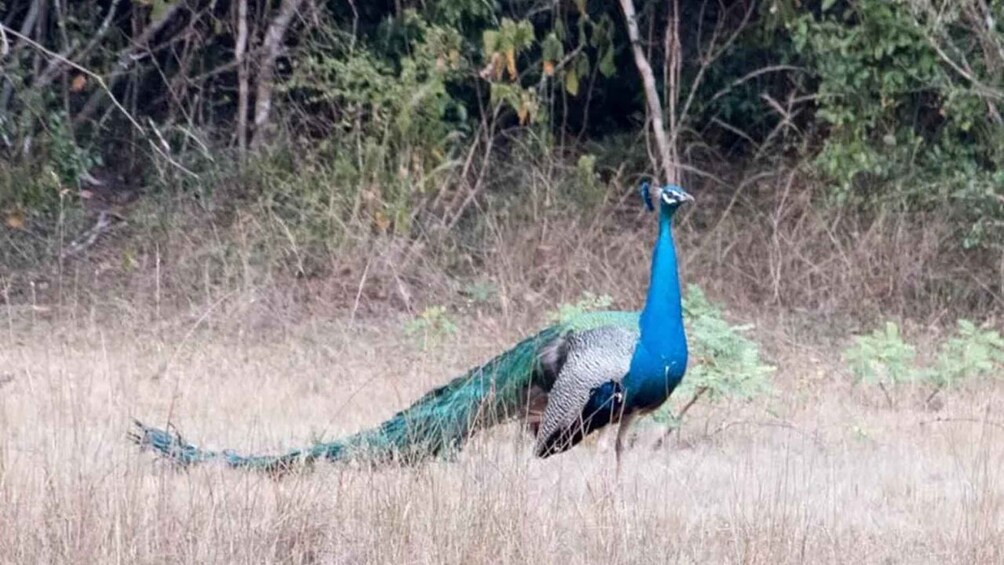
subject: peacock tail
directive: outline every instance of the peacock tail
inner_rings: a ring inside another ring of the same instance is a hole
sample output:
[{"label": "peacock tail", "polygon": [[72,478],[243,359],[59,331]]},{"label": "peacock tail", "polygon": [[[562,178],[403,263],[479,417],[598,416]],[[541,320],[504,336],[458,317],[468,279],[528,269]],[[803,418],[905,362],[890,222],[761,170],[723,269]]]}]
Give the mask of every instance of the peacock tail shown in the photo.
[{"label": "peacock tail", "polygon": [[137,443],[153,450],[179,466],[186,467],[209,461],[221,461],[232,467],[282,471],[321,459],[332,461],[362,461],[372,464],[391,462],[411,464],[433,457],[457,453],[475,433],[527,414],[528,392],[534,385],[548,390],[553,383],[544,381],[554,377],[541,369],[541,354],[545,346],[572,332],[580,332],[607,326],[638,330],[639,312],[604,311],[574,314],[522,341],[503,353],[443,385],[428,392],[411,405],[377,426],[340,439],[276,455],[241,455],[229,450],[207,450],[188,443],[170,426],[166,429],[150,427],[136,420],[136,430],[129,436]]}]

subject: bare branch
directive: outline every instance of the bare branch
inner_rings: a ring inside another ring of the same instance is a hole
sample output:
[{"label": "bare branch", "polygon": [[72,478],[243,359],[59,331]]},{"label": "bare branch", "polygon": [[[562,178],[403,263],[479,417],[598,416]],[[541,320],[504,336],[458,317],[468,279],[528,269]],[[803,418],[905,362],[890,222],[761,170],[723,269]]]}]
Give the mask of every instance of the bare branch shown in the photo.
[{"label": "bare branch", "polygon": [[115,86],[120,79],[131,66],[134,61],[138,59],[137,55],[143,50],[154,37],[177,13],[186,8],[186,3],[179,2],[168,7],[158,20],[151,22],[129,48],[122,51],[119,55],[108,76],[107,86],[103,89],[96,91],[88,100],[79,114],[74,117],[74,122],[79,123],[91,118],[106,94],[111,95],[110,89]]},{"label": "bare branch", "polygon": [[[108,12],[89,42],[85,47],[78,52],[79,40],[67,46],[61,54],[65,59],[81,59],[96,47],[109,31],[111,22],[121,0],[113,0]],[[56,58],[51,58],[50,62],[44,70],[33,83],[33,88],[38,89],[45,88],[55,77],[58,71],[61,67],[61,61]]]},{"label": "bare branch", "polygon": [[642,49],[636,14],[633,4],[633,0],[620,0],[620,5],[624,14],[636,66],[642,78],[646,100],[658,151],[659,165],[662,170],[661,182],[675,182],[677,178],[676,170],[671,157],[671,152],[664,125],[662,107],[660,102],[652,69]]}]

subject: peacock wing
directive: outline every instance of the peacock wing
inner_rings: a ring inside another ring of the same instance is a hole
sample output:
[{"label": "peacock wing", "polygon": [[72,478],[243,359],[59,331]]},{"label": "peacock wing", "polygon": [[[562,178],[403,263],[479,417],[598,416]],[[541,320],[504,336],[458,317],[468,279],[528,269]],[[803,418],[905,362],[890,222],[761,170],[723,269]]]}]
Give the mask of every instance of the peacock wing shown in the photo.
[{"label": "peacock wing", "polygon": [[628,371],[634,347],[640,334],[636,328],[612,325],[581,331],[574,331],[564,335],[564,354],[537,429],[536,454],[544,457],[567,450],[593,430],[601,428],[617,416],[613,412],[613,397],[621,380]]}]

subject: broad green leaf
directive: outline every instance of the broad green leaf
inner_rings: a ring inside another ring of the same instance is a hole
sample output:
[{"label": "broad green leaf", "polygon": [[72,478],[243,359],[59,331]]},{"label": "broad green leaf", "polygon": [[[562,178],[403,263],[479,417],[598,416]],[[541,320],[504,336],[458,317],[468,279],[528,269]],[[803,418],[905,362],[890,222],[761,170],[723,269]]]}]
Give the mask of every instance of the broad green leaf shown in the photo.
[{"label": "broad green leaf", "polygon": [[616,67],[614,57],[614,50],[613,46],[609,46],[603,53],[600,59],[598,69],[604,77],[609,78],[616,74]]},{"label": "broad green leaf", "polygon": [[495,30],[485,30],[482,35],[482,38],[485,55],[489,56],[497,51],[499,47],[499,32]]},{"label": "broad green leaf", "polygon": [[576,69],[570,67],[565,73],[565,80],[564,82],[566,91],[573,96],[578,96],[580,81]]}]

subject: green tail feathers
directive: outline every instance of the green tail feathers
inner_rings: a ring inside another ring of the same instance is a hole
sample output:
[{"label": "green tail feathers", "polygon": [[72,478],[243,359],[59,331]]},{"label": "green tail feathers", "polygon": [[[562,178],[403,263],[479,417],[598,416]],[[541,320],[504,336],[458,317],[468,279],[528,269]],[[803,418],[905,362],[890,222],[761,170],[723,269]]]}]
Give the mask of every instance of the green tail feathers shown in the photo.
[{"label": "green tail feathers", "polygon": [[150,448],[174,463],[185,467],[208,461],[221,461],[232,467],[280,471],[321,459],[332,461],[359,460],[376,464],[393,461],[410,465],[438,455],[459,451],[474,433],[522,415],[526,409],[526,393],[538,375],[538,352],[541,346],[570,331],[609,325],[637,326],[637,312],[596,312],[575,315],[545,329],[478,367],[425,394],[414,403],[378,426],[332,442],[316,444],[310,448],[293,450],[282,455],[242,456],[228,450],[216,451],[201,449],[186,442],[176,430],[149,427],[137,421],[130,438],[141,446]]}]

